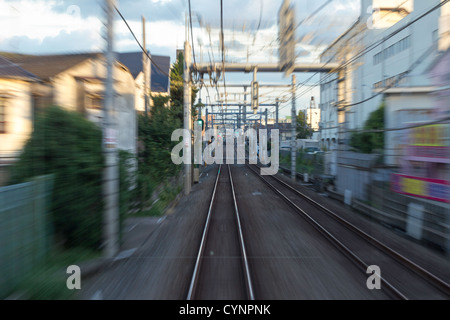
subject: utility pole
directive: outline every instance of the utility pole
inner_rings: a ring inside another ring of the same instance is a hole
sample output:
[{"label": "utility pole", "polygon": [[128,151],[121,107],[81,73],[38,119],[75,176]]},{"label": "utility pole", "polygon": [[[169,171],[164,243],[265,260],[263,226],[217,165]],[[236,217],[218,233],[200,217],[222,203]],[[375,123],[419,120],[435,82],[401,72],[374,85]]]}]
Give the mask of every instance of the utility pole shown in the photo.
[{"label": "utility pole", "polygon": [[265,111],[265,126],[267,130],[268,122],[267,124],[268,120],[268,108],[266,108]]},{"label": "utility pole", "polygon": [[148,88],[149,84],[148,79],[148,60],[146,44],[146,29],[145,25],[146,21],[144,16],[142,16],[143,37],[143,49],[144,47],[143,56],[143,72],[144,78],[143,82],[144,91],[145,111],[145,115],[148,116],[148,107],[149,103],[148,94]]},{"label": "utility pole", "polygon": [[191,167],[192,134],[191,131],[191,95],[190,72],[190,46],[187,37],[184,46],[184,106],[183,104],[184,112],[184,144],[185,142],[183,155],[184,159],[184,169],[185,173],[184,186],[184,194],[189,195],[191,191],[192,176]]},{"label": "utility pole", "polygon": [[244,86],[244,98],[243,115],[244,131],[246,130],[246,119],[247,121],[246,117],[247,111],[246,113],[247,97],[247,86]]},{"label": "utility pole", "polygon": [[292,133],[291,142],[291,177],[294,182],[296,179],[296,152],[297,148],[296,137],[296,76],[292,74],[292,103],[291,118],[292,116],[291,123],[291,135]]},{"label": "utility pole", "polygon": [[104,203],[103,226],[102,230],[104,255],[109,259],[115,256],[119,249],[119,243],[118,239],[119,231],[119,222],[118,224],[119,212],[118,196],[119,188],[119,179],[117,149],[117,137],[116,120],[114,117],[114,101],[113,70],[115,59],[113,48],[113,30],[115,0],[106,0],[106,17],[107,15],[106,32],[107,47],[105,53],[106,61],[107,75],[105,83],[105,95],[103,111],[103,152],[105,159],[105,167],[103,173],[103,184],[102,184]]},{"label": "utility pole", "polygon": [[275,123],[276,121],[275,128],[278,129],[279,129],[279,98],[276,98],[276,106],[275,104],[276,110],[276,116]]},{"label": "utility pole", "polygon": [[239,112],[237,120],[237,129],[240,129],[241,125],[241,108],[243,107],[239,106]]}]

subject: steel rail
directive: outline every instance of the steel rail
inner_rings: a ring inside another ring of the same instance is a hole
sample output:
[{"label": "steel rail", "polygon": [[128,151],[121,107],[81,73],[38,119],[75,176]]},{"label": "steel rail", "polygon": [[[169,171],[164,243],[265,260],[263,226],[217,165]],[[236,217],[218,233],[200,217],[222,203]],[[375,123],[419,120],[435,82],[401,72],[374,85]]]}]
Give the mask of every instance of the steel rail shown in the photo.
[{"label": "steel rail", "polygon": [[297,194],[327,214],[334,219],[338,221],[349,229],[357,234],[374,246],[388,254],[406,267],[410,269],[448,296],[450,296],[450,285],[445,281],[412,261],[398,252],[384,244],[343,218],[306,195],[280,179],[272,175],[273,179]]},{"label": "steel rail", "polygon": [[[269,186],[273,190],[277,193],[290,205],[306,219],[315,228],[320,232],[334,245],[340,250],[354,263],[358,266],[363,268],[363,272],[366,273],[367,269],[369,268],[369,264],[365,262],[340,241],[302,209],[299,207],[285,195],[272,184],[249,165],[247,164],[248,168]],[[402,293],[393,285],[388,281],[378,274],[378,277],[391,292],[393,294],[397,297],[403,300],[408,300],[408,298]]]},{"label": "steel rail", "polygon": [[199,250],[197,257],[195,266],[188,293],[187,300],[192,300],[194,292],[196,287],[202,259],[204,252],[208,230],[209,229],[212,210],[218,183],[222,167],[220,164],[217,176],[214,186],[212,195],[209,207],[206,221]]},{"label": "steel rail", "polygon": [[249,300],[255,300],[253,287],[252,285],[249,268],[248,263],[247,255],[246,251],[240,219],[236,198],[232,176],[230,167],[228,164],[228,169],[233,198],[234,205],[235,209],[237,223],[240,241],[241,252],[243,259],[244,274],[246,279],[246,283],[247,293]]},{"label": "steel rail", "polygon": [[[187,297],[187,300],[193,300],[197,286],[201,267],[202,259],[206,245],[209,228],[218,184],[222,169],[222,165],[220,164],[213,190],[206,220],[198,253]],[[227,165],[233,199],[233,203],[237,225],[239,240],[239,244],[242,257],[242,261],[244,272],[246,292],[249,300],[255,300],[255,297],[251,279],[247,256],[238,208],[232,175],[231,170],[229,165]]]}]

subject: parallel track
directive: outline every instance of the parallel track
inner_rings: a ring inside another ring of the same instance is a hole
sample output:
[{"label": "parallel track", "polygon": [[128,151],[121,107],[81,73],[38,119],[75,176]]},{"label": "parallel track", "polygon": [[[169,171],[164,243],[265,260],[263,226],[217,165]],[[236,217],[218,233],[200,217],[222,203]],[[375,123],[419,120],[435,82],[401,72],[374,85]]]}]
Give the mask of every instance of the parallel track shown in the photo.
[{"label": "parallel track", "polygon": [[[364,251],[371,251],[376,250],[389,257],[410,271],[419,276],[421,280],[433,286],[433,289],[437,289],[438,297],[446,299],[450,298],[450,288],[448,283],[397,252],[352,224],[322,205],[278,178],[274,176],[270,176],[271,178],[267,179],[261,176],[257,170],[260,167],[248,165],[246,166],[259,177],[273,190],[310,223],[347,256],[350,260],[358,265],[365,273],[370,264],[364,261],[360,256]],[[340,224],[340,230],[344,226],[346,230],[358,236],[360,240],[363,239],[366,244],[372,247],[373,249],[353,250],[354,245],[341,236],[341,231],[332,233],[330,229],[337,228],[336,224]],[[384,288],[387,288],[391,294],[397,298],[406,300],[409,299],[409,294],[404,293],[394,284],[379,275]],[[275,184],[268,181],[271,179],[287,191],[282,192]],[[325,222],[323,212],[329,220],[333,220],[335,222]],[[308,213],[300,207],[309,206]],[[389,273],[382,269],[382,274]],[[313,205],[315,210],[310,210]],[[293,196],[287,196],[290,192]],[[300,206],[300,199],[302,204]]]}]

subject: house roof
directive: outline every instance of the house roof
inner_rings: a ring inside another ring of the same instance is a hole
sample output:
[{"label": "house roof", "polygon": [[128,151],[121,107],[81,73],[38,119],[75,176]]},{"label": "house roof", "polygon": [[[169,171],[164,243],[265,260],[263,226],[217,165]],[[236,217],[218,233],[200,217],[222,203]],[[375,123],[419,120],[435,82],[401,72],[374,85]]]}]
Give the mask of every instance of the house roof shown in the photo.
[{"label": "house roof", "polygon": [[36,80],[37,77],[33,74],[25,70],[16,64],[8,60],[1,56],[0,57],[0,78],[18,79],[31,80]]},{"label": "house roof", "polygon": [[[151,67],[151,92],[168,92],[169,84],[169,78],[162,72],[158,68],[162,69],[165,73],[169,74],[170,70],[170,57],[168,56],[151,55],[152,60]],[[118,60],[122,63],[128,68],[135,79],[143,70],[142,55],[141,50],[140,52],[118,53]]]},{"label": "house roof", "polygon": [[4,58],[37,77],[43,80],[47,80],[72,67],[86,60],[98,57],[101,54],[95,53],[76,54],[44,55],[28,55],[13,53],[0,52],[0,57]]}]

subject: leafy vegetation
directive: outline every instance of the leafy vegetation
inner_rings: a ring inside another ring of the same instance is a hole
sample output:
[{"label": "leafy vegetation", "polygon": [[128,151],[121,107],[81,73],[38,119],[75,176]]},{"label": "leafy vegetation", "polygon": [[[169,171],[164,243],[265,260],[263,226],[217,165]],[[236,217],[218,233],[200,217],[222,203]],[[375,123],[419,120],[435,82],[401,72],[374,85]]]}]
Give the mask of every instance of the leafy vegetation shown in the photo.
[{"label": "leafy vegetation", "polygon": [[[352,134],[350,141],[350,146],[364,153],[371,153],[378,152],[384,149],[384,132],[356,132]],[[383,102],[380,107],[369,115],[369,117],[365,123],[363,130],[380,130],[384,129],[384,110],[385,106]]]},{"label": "leafy vegetation", "polygon": [[102,142],[102,133],[100,128],[77,113],[68,111],[56,106],[50,106],[43,111],[36,121],[34,130],[31,137],[26,144],[19,160],[12,169],[12,183],[19,183],[40,175],[51,174],[55,176],[51,205],[51,214],[56,235],[65,247],[74,247],[79,246],[96,249],[101,245],[102,193],[102,173],[103,167]]},{"label": "leafy vegetation", "polygon": [[[302,148],[301,150],[297,152],[296,157],[296,171],[300,173],[317,174],[322,174],[324,169],[324,158],[323,154],[306,154]],[[290,152],[280,156],[280,163],[281,165],[290,169],[291,167],[291,156]]]},{"label": "leafy vegetation", "polygon": [[82,248],[74,248],[61,251],[53,252],[47,260],[34,268],[26,274],[21,282],[15,290],[16,294],[19,294],[21,299],[40,300],[61,300],[76,299],[76,290],[67,290],[66,282],[68,275],[66,272],[67,267],[71,265],[94,259],[99,257],[98,252],[92,251]]},{"label": "leafy vegetation", "polygon": [[[102,196],[102,177],[104,162],[102,150],[102,132],[98,126],[75,112],[71,112],[56,106],[49,106],[38,116],[33,133],[27,142],[18,162],[12,168],[11,184],[27,181],[38,175],[54,174],[54,183],[50,211],[57,244],[66,248],[81,247],[98,250],[101,244],[103,207]],[[131,154],[121,151],[119,155],[120,159],[119,169],[120,173],[120,221],[123,221],[125,213],[128,209],[130,194],[126,191],[130,189],[130,180],[127,167]]]},{"label": "leafy vegetation", "polygon": [[297,124],[296,128],[297,134],[297,139],[310,139],[313,133],[313,131],[308,125],[306,119],[306,115],[304,111],[300,110],[298,113],[296,120],[296,124]]},{"label": "leafy vegetation", "polygon": [[[157,186],[164,184],[167,179],[178,174],[181,167],[174,164],[171,159],[171,152],[173,148],[180,141],[171,141],[172,132],[177,129],[183,128],[183,67],[184,61],[181,53],[171,69],[171,93],[170,97],[159,96],[153,97],[154,106],[152,107],[150,115],[140,115],[138,118],[138,135],[139,139],[138,170],[136,196],[136,201],[144,212],[148,212],[147,208],[152,206],[156,208],[161,205],[164,201],[155,206],[152,199],[152,195]],[[171,197],[172,189],[165,188],[160,197],[160,201],[165,197]],[[192,101],[195,101],[198,90],[193,87],[192,94]],[[193,108],[193,118],[196,116],[195,108]]]}]

